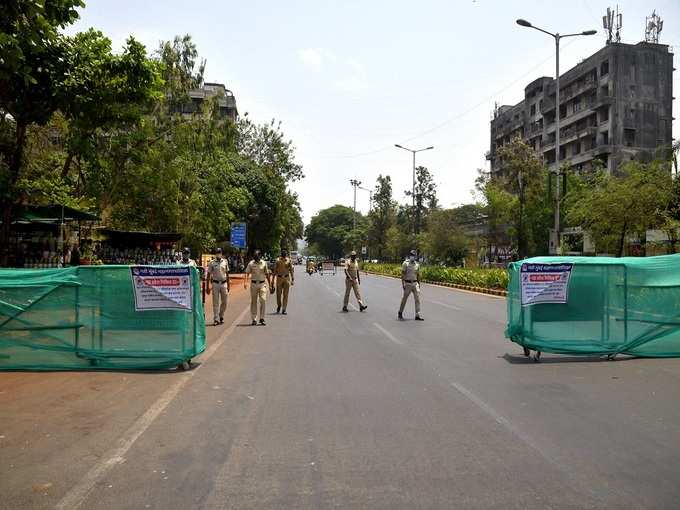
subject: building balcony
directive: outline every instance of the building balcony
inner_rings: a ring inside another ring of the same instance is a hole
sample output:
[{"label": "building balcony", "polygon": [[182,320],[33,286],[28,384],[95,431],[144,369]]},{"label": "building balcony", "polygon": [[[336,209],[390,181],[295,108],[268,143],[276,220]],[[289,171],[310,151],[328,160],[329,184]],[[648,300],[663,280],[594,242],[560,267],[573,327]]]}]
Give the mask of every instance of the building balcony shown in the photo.
[{"label": "building balcony", "polygon": [[582,84],[578,85],[572,85],[563,91],[561,95],[561,101],[570,99],[585,92],[597,87],[597,80],[589,76]]},{"label": "building balcony", "polygon": [[551,150],[554,150],[555,146],[555,141],[553,140],[551,141],[541,141],[541,151],[543,152],[547,152]]},{"label": "building balcony", "polygon": [[593,109],[597,109],[604,106],[608,106],[614,104],[615,99],[613,95],[609,93],[598,93],[596,99],[593,104],[590,108]]},{"label": "building balcony", "polygon": [[597,132],[597,126],[588,126],[578,129],[575,127],[566,128],[561,130],[560,144],[568,143],[582,137],[594,136]]}]

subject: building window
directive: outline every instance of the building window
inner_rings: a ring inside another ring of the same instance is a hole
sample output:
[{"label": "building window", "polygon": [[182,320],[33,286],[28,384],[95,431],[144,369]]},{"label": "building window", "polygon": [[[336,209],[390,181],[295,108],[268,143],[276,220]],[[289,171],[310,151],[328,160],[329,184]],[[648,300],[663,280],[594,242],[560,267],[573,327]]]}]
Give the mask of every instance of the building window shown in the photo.
[{"label": "building window", "polygon": [[530,115],[533,116],[536,114],[536,104],[532,104],[530,110]]},{"label": "building window", "polygon": [[573,155],[577,155],[581,153],[581,142],[579,141],[573,145]]},{"label": "building window", "polygon": [[603,123],[608,121],[609,119],[609,109],[607,108],[600,111],[600,122]]},{"label": "building window", "polygon": [[635,143],[635,129],[624,128],[624,145],[629,147],[633,147]]},{"label": "building window", "polygon": [[608,60],[603,62],[602,63],[600,67],[600,74],[601,76],[605,76],[608,75],[609,71],[609,64]]}]

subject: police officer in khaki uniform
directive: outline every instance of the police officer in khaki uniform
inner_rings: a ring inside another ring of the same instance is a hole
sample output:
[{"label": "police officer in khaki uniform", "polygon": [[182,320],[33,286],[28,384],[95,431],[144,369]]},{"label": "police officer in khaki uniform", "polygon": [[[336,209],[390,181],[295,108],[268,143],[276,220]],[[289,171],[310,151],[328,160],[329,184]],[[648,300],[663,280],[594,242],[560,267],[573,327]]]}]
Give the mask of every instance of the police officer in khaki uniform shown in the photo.
[{"label": "police officer in khaki uniform", "polygon": [[415,305],[415,321],[421,321],[425,320],[420,315],[420,268],[419,264],[416,260],[416,250],[411,250],[409,257],[402,265],[401,280],[402,280],[403,294],[398,314],[399,320],[403,320],[403,312],[409,295],[413,292]]},{"label": "police officer in khaki uniform", "polygon": [[212,284],[213,321],[214,325],[223,324],[224,320],[224,314],[226,310],[228,297],[228,293],[230,289],[229,274],[229,268],[227,260],[222,257],[222,249],[217,247],[214,259],[209,262],[207,270],[208,276]]},{"label": "police officer in khaki uniform", "polygon": [[288,255],[287,250],[281,250],[281,256],[276,261],[274,267],[274,272],[276,279],[277,313],[287,314],[287,308],[289,292],[291,286],[294,285],[294,270],[292,262]]},{"label": "police officer in khaki uniform", "polygon": [[356,252],[352,251],[350,255],[350,260],[346,261],[344,270],[346,278],[345,283],[345,292],[342,311],[345,312],[349,312],[347,307],[349,302],[350,291],[353,290],[356,298],[359,305],[360,311],[364,311],[367,307],[362,300],[359,288],[360,283],[359,264],[356,258]]},{"label": "police officer in khaki uniform", "polygon": [[197,267],[195,260],[190,258],[190,254],[191,254],[190,248],[186,247],[183,250],[181,260],[177,263],[180,265],[188,265],[192,267]]},{"label": "police officer in khaki uniform", "polygon": [[[271,274],[266,261],[262,260],[260,250],[254,252],[253,258],[246,267],[245,273],[251,276],[251,281],[250,291],[251,299],[251,313],[252,325],[257,325],[258,307],[259,309],[259,324],[266,325],[265,321],[266,303],[268,289],[272,284],[270,277]],[[244,289],[247,283],[244,280]]]}]

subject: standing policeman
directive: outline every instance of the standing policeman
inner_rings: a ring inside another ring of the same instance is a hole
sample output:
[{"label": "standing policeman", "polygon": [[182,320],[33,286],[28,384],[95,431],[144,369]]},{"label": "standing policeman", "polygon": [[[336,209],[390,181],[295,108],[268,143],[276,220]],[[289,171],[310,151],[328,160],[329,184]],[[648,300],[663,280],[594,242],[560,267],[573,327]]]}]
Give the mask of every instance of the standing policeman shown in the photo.
[{"label": "standing policeman", "polygon": [[344,270],[346,278],[345,283],[345,292],[342,311],[346,312],[348,311],[347,307],[349,301],[350,291],[353,290],[361,311],[363,311],[368,307],[362,301],[359,287],[360,283],[359,264],[356,258],[356,251],[351,251],[350,258],[345,264],[345,268]]},{"label": "standing policeman", "polygon": [[186,247],[183,249],[181,261],[177,264],[184,265],[188,265],[192,267],[197,267],[197,265],[194,259],[190,258],[191,253],[190,248]]},{"label": "standing policeman", "polygon": [[290,287],[294,284],[294,269],[291,260],[288,256],[288,252],[285,249],[281,251],[281,256],[276,260],[274,268],[274,273],[276,276],[277,313],[281,312],[284,316],[288,313],[286,312]]},{"label": "standing policeman", "polygon": [[[250,308],[251,312],[252,325],[257,325],[258,307],[259,309],[259,324],[266,325],[265,321],[266,303],[268,287],[272,285],[270,278],[270,272],[266,261],[262,260],[260,250],[255,250],[253,257],[245,269],[245,273],[251,275],[251,284],[250,288],[251,302]],[[244,279],[244,288],[247,285]]]},{"label": "standing policeman", "polygon": [[398,314],[398,319],[403,320],[403,311],[410,293],[413,293],[415,305],[415,321],[423,321],[424,319],[420,317],[420,268],[419,264],[416,260],[416,251],[411,249],[409,257],[402,265],[401,279],[402,279],[403,294]]},{"label": "standing policeman", "polygon": [[229,268],[227,260],[222,257],[222,249],[217,247],[214,259],[209,262],[208,267],[208,277],[212,283],[212,296],[214,325],[223,324],[224,320],[224,315],[227,305],[228,293],[230,289],[229,274]]}]

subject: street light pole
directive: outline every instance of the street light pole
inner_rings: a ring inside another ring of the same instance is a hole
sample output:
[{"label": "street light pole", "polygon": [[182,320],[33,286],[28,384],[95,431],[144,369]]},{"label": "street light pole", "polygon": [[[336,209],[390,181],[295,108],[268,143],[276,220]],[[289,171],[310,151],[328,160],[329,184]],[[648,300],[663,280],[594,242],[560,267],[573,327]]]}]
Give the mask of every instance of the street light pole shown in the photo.
[{"label": "street light pole", "polygon": [[416,174],[416,153],[419,152],[433,149],[435,147],[431,146],[415,150],[404,147],[398,144],[395,144],[395,147],[411,152],[413,157],[412,172],[412,200],[414,228],[414,236],[417,235],[417,226],[415,210],[415,188]]},{"label": "street light pole", "polygon": [[360,186],[361,182],[355,179],[351,179],[350,182],[354,189],[353,210],[353,233],[355,232],[356,224],[356,189]]},{"label": "street light pole", "polygon": [[369,193],[369,214],[372,210],[372,196],[373,190],[359,186],[358,187],[359,189],[370,192]]},{"label": "street light pole", "polygon": [[561,197],[560,170],[560,82],[559,59],[559,45],[561,38],[585,35],[584,36],[596,34],[596,30],[589,30],[577,33],[562,35],[558,33],[552,33],[533,25],[529,22],[523,19],[517,19],[516,22],[520,26],[534,29],[549,35],[554,38],[556,51],[556,69],[555,73],[556,93],[556,103],[555,107],[556,115],[555,123],[556,125],[555,148],[555,176],[556,184],[554,224],[555,238],[555,244],[553,248],[553,253],[556,253],[560,244],[560,201]]}]

